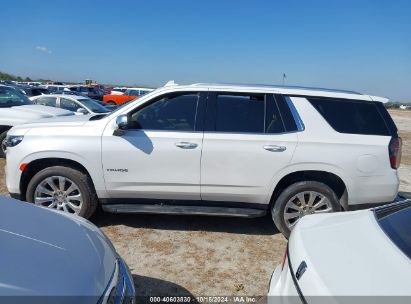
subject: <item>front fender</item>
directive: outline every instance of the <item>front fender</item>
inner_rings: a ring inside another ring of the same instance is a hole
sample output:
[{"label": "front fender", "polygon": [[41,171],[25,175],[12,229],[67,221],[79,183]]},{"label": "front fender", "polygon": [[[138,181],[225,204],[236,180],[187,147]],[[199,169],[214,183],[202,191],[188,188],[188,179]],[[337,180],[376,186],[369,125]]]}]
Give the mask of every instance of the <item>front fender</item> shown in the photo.
[{"label": "front fender", "polygon": [[77,163],[86,169],[91,178],[98,196],[100,198],[107,198],[107,192],[105,186],[101,164],[102,163],[96,162],[91,162],[83,156],[78,153],[48,150],[43,150],[45,151],[40,151],[31,153],[27,155],[22,159],[21,163],[29,164],[34,161],[50,159],[59,160],[57,159],[73,161]]}]

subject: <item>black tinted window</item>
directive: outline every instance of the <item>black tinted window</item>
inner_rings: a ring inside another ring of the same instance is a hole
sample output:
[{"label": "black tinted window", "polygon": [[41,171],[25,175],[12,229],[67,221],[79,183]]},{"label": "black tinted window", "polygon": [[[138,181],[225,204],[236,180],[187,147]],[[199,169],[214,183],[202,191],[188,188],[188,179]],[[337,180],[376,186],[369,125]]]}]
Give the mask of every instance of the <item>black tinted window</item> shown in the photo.
[{"label": "black tinted window", "polygon": [[64,109],[75,112],[76,111],[80,108],[82,107],[74,101],[64,98],[60,98],[60,106],[63,110]]},{"label": "black tinted window", "polygon": [[383,209],[376,212],[378,220],[380,226],[396,246],[400,249],[411,259],[411,220],[410,222],[411,214],[411,206],[407,205],[402,210],[394,209],[393,212],[388,211],[388,212]]},{"label": "black tinted window", "polygon": [[195,93],[190,93],[188,94],[174,94],[165,96],[131,115],[131,128],[151,130],[190,131],[195,131],[195,126],[197,109],[198,105],[199,95]]},{"label": "black tinted window", "polygon": [[265,103],[264,95],[241,95],[217,94],[216,99],[215,129],[219,132],[258,133],[264,133]]},{"label": "black tinted window", "polygon": [[327,98],[307,98],[310,102],[321,114],[327,121],[337,132],[353,134],[376,135],[383,135],[387,136],[391,135],[387,126],[377,107],[376,103],[372,102]]},{"label": "black tinted window", "polygon": [[281,133],[285,130],[282,118],[281,117],[278,106],[273,97],[273,96],[269,95],[271,96],[267,96],[266,105],[266,111],[265,132],[268,133]]},{"label": "black tinted window", "polygon": [[284,125],[286,132],[294,132],[298,130],[298,128],[295,120],[290,109],[290,107],[287,102],[284,96],[282,95],[276,94],[274,96],[279,109],[284,123]]}]

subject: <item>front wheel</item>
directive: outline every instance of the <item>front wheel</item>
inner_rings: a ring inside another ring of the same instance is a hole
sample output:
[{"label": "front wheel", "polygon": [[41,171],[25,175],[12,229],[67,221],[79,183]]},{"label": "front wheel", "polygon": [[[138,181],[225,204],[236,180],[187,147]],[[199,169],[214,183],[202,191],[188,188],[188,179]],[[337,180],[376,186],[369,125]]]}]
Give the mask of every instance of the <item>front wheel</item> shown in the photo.
[{"label": "front wheel", "polygon": [[107,105],[113,106],[116,106],[117,104],[113,101],[109,101],[108,100]]},{"label": "front wheel", "polygon": [[286,238],[288,238],[293,228],[301,218],[307,215],[340,211],[341,210],[341,206],[335,193],[330,187],[323,183],[314,181],[304,181],[295,183],[289,186],[282,192],[274,203],[272,210],[272,218],[278,229]]},{"label": "front wheel", "polygon": [[37,205],[58,210],[88,218],[93,214],[97,206],[97,198],[93,188],[89,177],[82,172],[72,168],[60,166],[54,166],[42,170],[35,174],[29,183],[27,188],[26,197],[28,201]]},{"label": "front wheel", "polygon": [[7,131],[6,131],[0,134],[0,158],[5,158],[7,146],[6,145],[6,141]]}]

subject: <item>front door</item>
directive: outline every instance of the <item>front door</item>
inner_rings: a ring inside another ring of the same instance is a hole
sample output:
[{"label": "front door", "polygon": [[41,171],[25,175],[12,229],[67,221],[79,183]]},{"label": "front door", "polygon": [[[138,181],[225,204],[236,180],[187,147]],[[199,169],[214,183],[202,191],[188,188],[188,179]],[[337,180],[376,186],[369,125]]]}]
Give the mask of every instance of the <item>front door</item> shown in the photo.
[{"label": "front door", "polygon": [[200,165],[203,135],[201,120],[203,113],[204,93],[194,92],[179,92],[166,94],[155,98],[129,113],[129,126],[122,135],[114,135],[110,132],[105,131],[102,140],[102,159],[106,188],[111,198],[128,199],[181,200],[200,200]]}]

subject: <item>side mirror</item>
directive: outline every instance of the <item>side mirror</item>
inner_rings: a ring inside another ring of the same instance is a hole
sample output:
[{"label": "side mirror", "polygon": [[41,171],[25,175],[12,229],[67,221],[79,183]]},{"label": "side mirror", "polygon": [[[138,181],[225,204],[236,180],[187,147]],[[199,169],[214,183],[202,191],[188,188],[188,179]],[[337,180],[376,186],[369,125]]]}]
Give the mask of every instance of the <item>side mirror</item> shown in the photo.
[{"label": "side mirror", "polygon": [[128,116],[125,114],[121,115],[119,115],[116,119],[116,123],[117,127],[116,131],[115,129],[113,135],[116,136],[121,136],[124,134],[124,130],[126,130],[128,125]]},{"label": "side mirror", "polygon": [[88,111],[87,110],[83,108],[79,108],[76,112],[80,114],[84,115],[88,114]]},{"label": "side mirror", "polygon": [[118,129],[123,130],[125,130],[127,128],[128,124],[128,116],[125,114],[121,115],[119,115],[116,120],[116,122]]}]

